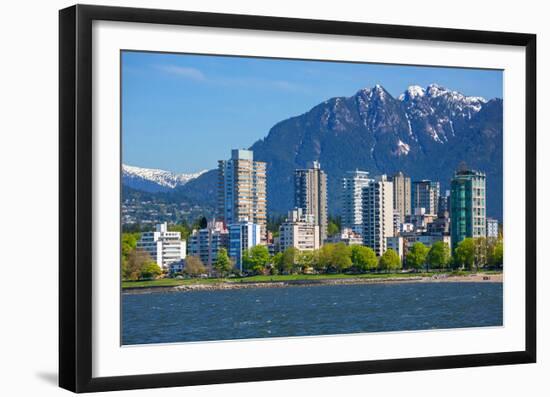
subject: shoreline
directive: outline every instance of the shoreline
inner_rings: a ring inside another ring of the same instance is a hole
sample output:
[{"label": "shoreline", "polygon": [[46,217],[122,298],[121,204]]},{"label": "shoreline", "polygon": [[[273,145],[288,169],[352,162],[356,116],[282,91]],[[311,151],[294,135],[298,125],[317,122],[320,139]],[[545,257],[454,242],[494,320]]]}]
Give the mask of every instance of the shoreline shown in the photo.
[{"label": "shoreline", "polygon": [[156,293],[162,292],[164,293],[177,292],[231,290],[257,288],[280,288],[295,287],[318,286],[343,285],[380,284],[421,283],[469,282],[480,283],[503,283],[503,273],[491,274],[475,273],[477,274],[462,275],[456,276],[443,274],[431,276],[374,278],[344,278],[300,280],[272,281],[248,282],[240,282],[224,281],[213,283],[201,283],[171,286],[128,287],[122,288],[122,294],[126,295]]}]

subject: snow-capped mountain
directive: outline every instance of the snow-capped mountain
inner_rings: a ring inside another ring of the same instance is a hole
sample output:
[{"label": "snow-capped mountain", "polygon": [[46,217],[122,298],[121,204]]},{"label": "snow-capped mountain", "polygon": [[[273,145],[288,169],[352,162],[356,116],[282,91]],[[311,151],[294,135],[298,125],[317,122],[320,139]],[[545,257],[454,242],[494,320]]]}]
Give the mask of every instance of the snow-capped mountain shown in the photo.
[{"label": "snow-capped mountain", "polygon": [[[380,85],[360,90],[350,97],[339,97],[326,100],[305,113],[282,121],[273,126],[266,137],[253,144],[254,158],[267,163],[268,211],[284,214],[293,204],[293,193],[292,189],[294,170],[306,166],[309,161],[318,160],[328,177],[329,212],[337,215],[340,209],[340,180],[346,171],[357,169],[369,171],[372,175],[387,174],[402,171],[414,180],[429,179],[440,181],[443,189],[448,189],[452,175],[463,160],[470,167],[487,172],[487,185],[488,215],[502,219],[502,100],[498,98],[487,100],[477,96],[468,96],[436,84],[431,84],[424,88],[414,84],[395,98]],[[216,174],[212,170],[182,187],[186,195],[205,201],[215,200]]]},{"label": "snow-capped mountain", "polygon": [[165,170],[144,168],[122,164],[122,183],[131,188],[148,192],[158,192],[171,190],[184,185],[188,182],[202,175],[206,170],[200,171],[196,173],[175,173]]}]

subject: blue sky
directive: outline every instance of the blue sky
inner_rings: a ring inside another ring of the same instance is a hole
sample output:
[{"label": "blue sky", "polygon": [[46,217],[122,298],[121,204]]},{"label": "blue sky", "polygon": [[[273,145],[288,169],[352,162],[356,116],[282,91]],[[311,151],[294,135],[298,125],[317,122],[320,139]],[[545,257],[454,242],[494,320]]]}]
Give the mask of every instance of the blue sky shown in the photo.
[{"label": "blue sky", "polygon": [[287,60],[134,52],[122,52],[122,111],[123,163],[148,168],[157,168],[180,172],[192,172],[216,167],[217,160],[229,157],[231,148],[249,147],[257,140],[266,136],[272,126],[279,121],[304,113],[316,105],[332,97],[354,95],[359,89],[380,84],[395,97],[414,84],[425,87],[432,82],[468,95],[489,98],[502,97],[502,71],[392,65]]}]

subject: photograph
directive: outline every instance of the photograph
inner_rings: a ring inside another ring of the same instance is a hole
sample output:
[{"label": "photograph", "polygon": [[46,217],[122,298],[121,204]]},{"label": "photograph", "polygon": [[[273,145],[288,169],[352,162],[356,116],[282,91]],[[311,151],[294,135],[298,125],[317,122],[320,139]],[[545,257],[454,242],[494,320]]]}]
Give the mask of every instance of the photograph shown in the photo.
[{"label": "photograph", "polygon": [[222,341],[241,339],[306,337],[381,332],[403,332],[503,326],[503,70],[424,65],[366,63],[324,59],[288,59],[244,56],[120,50],[121,223],[120,228],[121,259],[119,271],[121,282],[121,345]]}]

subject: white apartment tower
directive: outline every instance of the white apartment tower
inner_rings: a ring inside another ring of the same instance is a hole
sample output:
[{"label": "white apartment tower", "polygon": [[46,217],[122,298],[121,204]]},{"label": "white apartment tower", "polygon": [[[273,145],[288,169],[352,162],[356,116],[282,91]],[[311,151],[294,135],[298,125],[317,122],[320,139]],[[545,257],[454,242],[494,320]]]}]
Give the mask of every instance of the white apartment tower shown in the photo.
[{"label": "white apartment tower", "polygon": [[362,234],[363,230],[362,195],[363,188],[369,185],[372,180],[369,176],[369,173],[365,171],[356,170],[354,171],[347,171],[341,182],[342,218],[342,225],[353,230],[356,233]]},{"label": "white apartment tower", "polygon": [[295,170],[295,194],[294,207],[302,209],[304,214],[313,216],[314,223],[319,226],[319,240],[322,245],[327,236],[328,219],[327,204],[327,176],[321,169],[319,162],[314,161],[308,164],[308,168]]},{"label": "white apartment tower", "polygon": [[259,226],[262,243],[266,240],[267,213],[266,190],[266,162],[254,161],[253,151],[234,149],[229,160],[218,160],[218,219],[224,221],[226,225],[233,224],[244,221],[249,221]]},{"label": "white apartment tower", "polygon": [[388,180],[386,174],[378,177],[371,183],[363,189],[363,241],[364,245],[371,247],[379,257],[387,250],[387,237],[394,237],[394,219],[393,196],[393,183]]},{"label": "white apartment tower", "polygon": [[143,232],[141,238],[137,243],[137,248],[146,251],[159,266],[163,269],[168,269],[170,264],[186,258],[186,244],[185,240],[181,240],[181,233],[168,231],[166,222],[161,224],[157,224],[154,232]]}]

